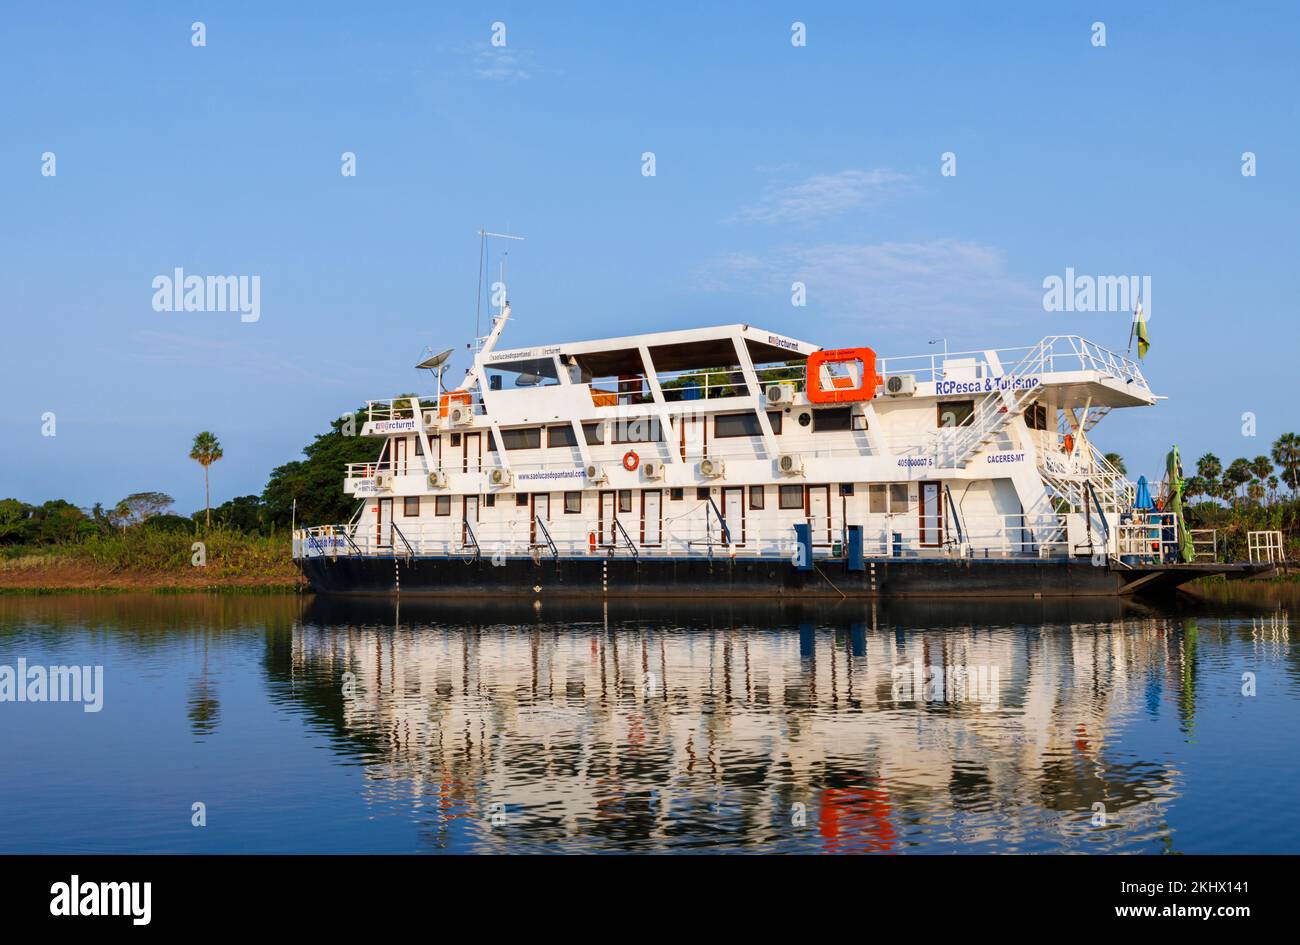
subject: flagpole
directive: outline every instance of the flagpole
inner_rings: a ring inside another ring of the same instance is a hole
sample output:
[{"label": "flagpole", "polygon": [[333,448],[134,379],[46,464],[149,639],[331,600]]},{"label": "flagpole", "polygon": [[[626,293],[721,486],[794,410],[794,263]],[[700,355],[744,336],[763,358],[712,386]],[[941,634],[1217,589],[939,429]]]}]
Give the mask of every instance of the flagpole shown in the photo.
[{"label": "flagpole", "polygon": [[1133,317],[1130,322],[1130,333],[1126,350],[1126,354],[1131,354],[1132,349],[1132,345],[1139,309],[1140,311],[1140,292],[1139,292]]}]

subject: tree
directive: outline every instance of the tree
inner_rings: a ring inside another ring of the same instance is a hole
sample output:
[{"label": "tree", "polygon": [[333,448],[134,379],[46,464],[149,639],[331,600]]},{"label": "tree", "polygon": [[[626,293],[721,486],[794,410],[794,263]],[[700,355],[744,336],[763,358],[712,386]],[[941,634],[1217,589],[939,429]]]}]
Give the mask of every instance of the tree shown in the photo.
[{"label": "tree", "polygon": [[1291,490],[1294,498],[1300,478],[1300,436],[1295,433],[1284,433],[1275,442],[1272,449],[1272,459],[1282,471],[1282,479]]},{"label": "tree", "polygon": [[[332,420],[330,431],[319,435],[302,451],[306,459],[289,462],[273,470],[262,496],[266,516],[271,523],[289,525],[292,515],[293,501],[297,499],[297,519],[300,526],[341,523],[351,520],[357,500],[343,492],[343,481],[348,463],[375,462],[381,446],[373,438],[345,434],[345,419]],[[348,420],[351,428],[360,429],[369,416],[363,408]]]},{"label": "tree", "polygon": [[219,442],[213,433],[205,431],[195,436],[190,458],[199,463],[204,468],[205,490],[205,528],[210,527],[210,511],[209,468],[212,463],[219,460],[223,457],[223,452]]},{"label": "tree", "polygon": [[1229,499],[1235,502],[1241,488],[1252,479],[1251,463],[1243,458],[1237,458],[1232,461],[1223,475],[1223,483]]},{"label": "tree", "polygon": [[1127,470],[1122,456],[1115,452],[1105,453],[1104,459],[1108,462],[1122,475],[1127,475]]},{"label": "tree", "polygon": [[142,492],[132,494],[118,502],[109,515],[109,522],[114,525],[119,525],[124,529],[128,526],[139,524],[156,515],[165,513],[173,504],[174,500],[163,492]]}]

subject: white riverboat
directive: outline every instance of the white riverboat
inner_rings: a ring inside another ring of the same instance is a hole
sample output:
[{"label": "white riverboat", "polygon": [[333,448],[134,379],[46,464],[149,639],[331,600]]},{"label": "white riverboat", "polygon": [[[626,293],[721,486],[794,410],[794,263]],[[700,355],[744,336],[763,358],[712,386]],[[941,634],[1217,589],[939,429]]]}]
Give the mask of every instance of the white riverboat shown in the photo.
[{"label": "white riverboat", "polygon": [[741,323],[503,350],[497,345],[511,315],[506,303],[458,387],[432,396],[369,401],[361,434],[378,440],[375,461],[349,466],[342,488],[359,499],[352,521],[296,531],[295,550],[317,590],[368,593],[602,593],[653,594],[1114,593],[1151,579],[1177,541],[1174,518],[1133,510],[1134,487],[1092,441],[1097,424],[1116,408],[1153,406],[1157,400],[1137,362],[1078,336],[1056,335],[1021,348],[879,357],[869,346],[828,351],[810,342]]}]

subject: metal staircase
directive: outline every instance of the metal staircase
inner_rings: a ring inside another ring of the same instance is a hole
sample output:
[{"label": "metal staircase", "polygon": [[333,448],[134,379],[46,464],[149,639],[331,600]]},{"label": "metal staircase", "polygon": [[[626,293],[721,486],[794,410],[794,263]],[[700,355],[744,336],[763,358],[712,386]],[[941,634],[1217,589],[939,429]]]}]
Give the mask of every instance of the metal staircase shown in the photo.
[{"label": "metal staircase", "polygon": [[[1023,414],[1025,410],[1039,395],[1040,390],[1037,386],[1019,390],[996,389],[984,395],[976,404],[970,423],[961,427],[951,447],[952,465],[964,469],[980,451],[1000,435],[1010,422]],[[1041,370],[1044,354],[1044,343],[1040,342],[1011,369],[992,379],[995,382],[1008,378],[1014,379]]]}]

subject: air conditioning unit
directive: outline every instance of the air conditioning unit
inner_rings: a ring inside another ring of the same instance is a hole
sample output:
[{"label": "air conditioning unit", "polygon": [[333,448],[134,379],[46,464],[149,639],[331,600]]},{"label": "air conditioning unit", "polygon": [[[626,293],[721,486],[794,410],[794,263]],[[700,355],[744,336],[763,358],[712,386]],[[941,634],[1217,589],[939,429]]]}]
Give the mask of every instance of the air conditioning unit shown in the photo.
[{"label": "air conditioning unit", "polygon": [[375,480],[377,488],[383,490],[391,489],[392,484],[393,474],[388,471],[381,471],[376,473]]},{"label": "air conditioning unit", "polygon": [[489,481],[492,486],[497,487],[509,486],[513,482],[514,478],[513,473],[509,470],[501,468],[493,468],[489,474]]},{"label": "air conditioning unit", "polygon": [[442,470],[437,470],[429,473],[428,480],[430,487],[435,488],[445,488],[448,483],[447,475]]},{"label": "air conditioning unit", "polygon": [[586,465],[585,470],[586,477],[593,482],[598,483],[606,481],[607,477],[604,467],[595,463]]},{"label": "air conditioning unit", "polygon": [[423,424],[426,429],[436,429],[438,426],[438,414],[436,410],[427,410],[423,412]]},{"label": "air conditioning unit", "polygon": [[645,461],[641,466],[644,478],[648,480],[658,480],[663,478],[663,469],[661,463],[654,461]]},{"label": "air conditioning unit", "polygon": [[771,384],[766,389],[766,400],[768,405],[772,406],[787,405],[792,403],[795,395],[795,387],[791,384]]},{"label": "air conditioning unit", "polygon": [[454,405],[449,408],[448,413],[448,423],[452,426],[464,426],[470,424],[473,419],[473,412],[471,407],[467,405]]},{"label": "air conditioning unit", "polygon": [[724,463],[720,460],[716,459],[702,459],[699,465],[699,471],[702,476],[706,478],[719,478],[723,476],[725,471]]},{"label": "air conditioning unit", "polygon": [[787,475],[798,475],[802,474],[804,470],[802,457],[797,454],[787,454],[779,454],[777,461],[777,468],[780,473]]},{"label": "air conditioning unit", "polygon": [[906,374],[891,375],[886,378],[884,384],[885,393],[892,397],[913,395],[916,390],[916,382],[915,375]]}]

